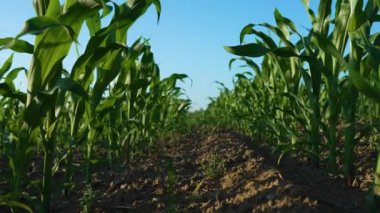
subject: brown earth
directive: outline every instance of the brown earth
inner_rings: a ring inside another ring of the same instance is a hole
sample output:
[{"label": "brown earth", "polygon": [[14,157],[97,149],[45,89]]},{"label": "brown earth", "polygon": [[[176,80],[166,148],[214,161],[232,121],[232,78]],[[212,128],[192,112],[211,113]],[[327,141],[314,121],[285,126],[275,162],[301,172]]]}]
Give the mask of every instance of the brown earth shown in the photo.
[{"label": "brown earth", "polygon": [[[157,154],[150,155],[124,164],[117,172],[108,170],[98,171],[93,177],[94,182],[93,187],[95,198],[90,212],[168,212],[173,210],[184,212],[192,211],[197,212],[304,212],[368,212],[366,201],[366,191],[371,183],[373,170],[368,162],[373,156],[358,146],[359,160],[359,172],[353,188],[346,187],[343,180],[339,177],[332,176],[320,169],[312,168],[302,161],[289,157],[285,157],[278,166],[277,161],[277,156],[273,155],[269,149],[262,147],[256,142],[234,132],[223,130],[218,130],[211,132],[204,130],[198,130],[184,138],[173,141],[162,143]],[[66,201],[59,200],[55,205],[53,212],[77,212],[79,207],[79,198],[83,196],[83,190],[74,191]]]}]

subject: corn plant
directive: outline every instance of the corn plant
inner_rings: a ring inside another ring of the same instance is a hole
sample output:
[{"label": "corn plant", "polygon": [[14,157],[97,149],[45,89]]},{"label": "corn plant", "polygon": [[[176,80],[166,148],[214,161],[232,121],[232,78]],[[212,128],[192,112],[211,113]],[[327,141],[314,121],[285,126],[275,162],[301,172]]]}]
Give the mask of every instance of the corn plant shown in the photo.
[{"label": "corn plant", "polygon": [[[302,36],[291,20],[283,16],[276,10],[274,14],[276,25],[271,25],[267,23],[255,24],[250,24],[243,28],[240,34],[240,45],[225,47],[228,52],[240,56],[243,62],[254,71],[254,75],[248,79],[248,83],[235,85],[232,96],[236,97],[241,93],[248,93],[251,101],[240,99],[240,105],[254,113],[255,118],[249,120],[259,120],[263,119],[270,132],[277,141],[277,145],[283,153],[300,148],[309,155],[313,165],[318,166],[322,157],[321,152],[325,149],[322,139],[323,132],[327,139],[328,160],[326,164],[330,172],[337,173],[338,141],[338,123],[344,123],[344,138],[343,173],[348,185],[352,185],[353,178],[355,171],[353,162],[356,130],[357,101],[359,96],[357,88],[363,81],[359,80],[347,81],[347,70],[350,76],[360,73],[368,77],[366,65],[375,63],[363,52],[371,50],[375,53],[374,42],[377,34],[370,36],[371,26],[376,20],[378,9],[378,3],[374,1],[362,2],[364,1],[338,1],[334,2],[329,0],[320,1],[317,14],[309,6],[309,1],[303,0],[304,4],[311,21],[312,27],[306,36]],[[252,43],[243,43],[247,35],[253,35],[257,39]],[[259,67],[251,58],[263,58],[263,63]],[[277,37],[275,39],[258,29],[267,29]],[[266,113],[261,113],[256,109],[258,105],[264,108]],[[240,110],[241,115],[246,114],[244,110]],[[237,105],[230,103],[230,107]]]},{"label": "corn plant", "polygon": [[[174,74],[166,79],[160,79],[159,71],[148,43],[139,39],[130,46],[127,46],[127,32],[137,19],[142,16],[151,5],[155,5],[159,18],[161,7],[159,0],[128,1],[119,5],[107,0],[67,0],[62,3],[57,0],[34,0],[34,5],[37,16],[26,21],[21,33],[13,38],[9,37],[0,39],[0,48],[32,54],[32,61],[29,69],[17,68],[10,70],[12,63],[12,55],[0,69],[0,79],[5,79],[0,84],[1,100],[10,107],[4,107],[0,119],[4,121],[12,117],[19,121],[15,123],[1,123],[1,137],[10,139],[2,142],[2,154],[8,156],[12,175],[11,182],[11,197],[6,205],[23,207],[18,201],[22,197],[24,185],[28,184],[26,171],[32,155],[38,155],[41,146],[43,154],[43,165],[41,191],[41,204],[33,207],[39,211],[51,212],[52,183],[54,174],[58,171],[65,169],[65,195],[69,192],[72,178],[76,171],[73,166],[74,154],[79,151],[83,154],[85,163],[81,165],[84,169],[86,183],[91,184],[91,165],[94,159],[93,151],[104,148],[99,139],[105,139],[114,156],[108,158],[121,158],[120,151],[138,140],[142,148],[157,139],[160,135],[155,133],[157,127],[164,128],[188,108],[189,101],[181,98],[182,90],[176,86],[176,81],[185,79],[186,75]],[[89,30],[90,37],[83,53],[79,55],[70,72],[65,69],[63,61],[69,53],[72,45],[77,43],[77,39],[85,23]],[[26,95],[15,88],[13,81],[22,70],[27,72],[27,92]],[[20,38],[27,34],[35,35],[34,45]],[[112,21],[106,26],[102,26],[102,19],[113,13]]]},{"label": "corn plant", "polygon": [[[310,151],[313,153],[312,158],[313,164],[318,165],[319,161],[318,156],[320,144],[319,129],[321,120],[320,113],[320,107],[319,102],[320,94],[321,74],[319,71],[322,66],[321,60],[316,57],[316,53],[307,42],[311,38],[302,38],[291,21],[283,16],[276,10],[275,15],[278,27],[270,25],[266,23],[257,25],[268,29],[275,33],[285,46],[278,46],[273,39],[261,32],[256,30],[254,24],[247,25],[241,32],[241,43],[245,35],[250,34],[254,34],[263,40],[257,43],[252,43],[231,47],[226,47],[228,52],[245,57],[260,57],[266,55],[264,58],[263,70],[270,69],[271,71],[265,71],[267,73],[267,80],[263,84],[267,84],[272,92],[269,93],[271,97],[276,98],[272,101],[281,105],[273,112],[272,120],[267,123],[273,128],[277,128],[275,122],[283,120],[285,107],[288,101],[286,96],[291,98],[299,92],[300,81],[302,76],[309,100],[309,105],[313,112],[309,114],[308,122],[309,126],[308,133],[309,131]],[[289,39],[290,32],[297,35],[301,39],[298,45],[292,44]],[[305,70],[303,60],[308,62],[310,71]],[[281,131],[277,130],[277,136],[281,135]],[[271,96],[271,94],[278,94],[281,96]]]},{"label": "corn plant", "polygon": [[[379,77],[378,75],[379,65],[378,61],[379,47],[378,33],[372,34],[371,30],[372,26],[377,20],[378,13],[380,5],[378,1],[367,1],[364,7],[364,1],[350,1],[351,5],[350,16],[351,14],[348,31],[349,35],[350,43],[349,68],[350,82],[368,97],[373,99],[378,102],[379,101],[378,96],[379,92],[378,81]],[[378,157],[375,176],[374,195],[378,197],[380,196],[379,187],[380,183],[379,174],[380,162]],[[348,111],[347,114],[352,117],[352,111]],[[346,149],[351,150],[351,146],[348,145]],[[352,169],[349,166],[347,170]],[[353,137],[351,134],[349,137]]]}]

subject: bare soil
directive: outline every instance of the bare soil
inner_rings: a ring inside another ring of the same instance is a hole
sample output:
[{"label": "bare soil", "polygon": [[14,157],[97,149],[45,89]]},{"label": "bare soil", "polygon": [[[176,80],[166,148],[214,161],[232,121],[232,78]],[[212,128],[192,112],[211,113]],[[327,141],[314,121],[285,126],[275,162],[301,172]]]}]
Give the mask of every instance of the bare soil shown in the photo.
[{"label": "bare soil", "polygon": [[[220,129],[210,132],[206,130],[199,129],[184,137],[168,141],[164,141],[158,145],[158,152],[123,164],[120,168],[112,170],[104,169],[97,170],[93,177],[93,188],[95,197],[90,212],[172,212],[173,210],[181,212],[328,212],[368,212],[366,200],[367,190],[371,183],[373,170],[373,165],[367,162],[374,162],[374,153],[363,146],[358,145],[357,152],[359,156],[357,160],[358,174],[354,182],[354,188],[346,187],[343,180],[338,176],[332,176],[320,169],[312,168],[302,160],[291,157],[286,157],[278,164],[277,157],[271,150],[248,138],[234,132]],[[59,200],[54,206],[53,212],[79,212],[79,198],[83,196],[83,190],[74,191],[66,200]]]}]

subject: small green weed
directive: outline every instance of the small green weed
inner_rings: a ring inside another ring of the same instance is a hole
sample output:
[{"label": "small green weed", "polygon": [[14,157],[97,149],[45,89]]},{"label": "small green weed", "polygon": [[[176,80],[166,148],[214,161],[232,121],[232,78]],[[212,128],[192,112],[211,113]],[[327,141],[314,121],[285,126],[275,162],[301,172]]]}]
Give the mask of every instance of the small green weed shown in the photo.
[{"label": "small green weed", "polygon": [[91,186],[92,185],[86,185],[85,189],[84,190],[83,195],[80,199],[80,204],[82,211],[80,212],[86,213],[90,212],[91,206],[92,206],[94,202],[96,197],[96,193],[93,190]]},{"label": "small green weed", "polygon": [[205,174],[206,178],[213,179],[220,178],[226,171],[225,162],[221,156],[216,154],[212,154],[209,159],[204,160],[201,165],[201,167]]}]

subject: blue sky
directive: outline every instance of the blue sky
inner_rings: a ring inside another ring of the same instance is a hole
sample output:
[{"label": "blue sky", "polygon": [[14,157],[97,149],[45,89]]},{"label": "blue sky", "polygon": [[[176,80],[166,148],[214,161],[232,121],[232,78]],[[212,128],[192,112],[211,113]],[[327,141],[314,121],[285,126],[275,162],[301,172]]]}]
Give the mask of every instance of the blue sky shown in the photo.
[{"label": "blue sky", "polygon": [[[133,42],[139,37],[149,38],[156,61],[159,65],[163,78],[175,72],[188,74],[192,80],[192,85],[190,79],[182,86],[193,103],[193,109],[206,108],[208,101],[208,97],[216,97],[219,91],[215,81],[223,82],[226,86],[231,87],[234,74],[240,71],[245,71],[236,66],[230,71],[228,67],[229,60],[234,57],[222,48],[226,45],[239,45],[239,32],[246,24],[265,22],[274,23],[273,12],[277,7],[283,15],[292,19],[300,30],[311,25],[305,10],[300,0],[285,1],[281,0],[175,0],[161,0],[162,6],[161,20],[158,25],[156,13],[153,7],[133,26],[128,35],[129,43]],[[0,9],[0,37],[15,36],[21,29],[25,20],[34,16],[34,10],[31,1],[14,0],[2,5]],[[23,54],[16,54],[14,61],[14,67],[23,66],[29,68],[30,56]],[[65,61],[65,68],[70,70],[77,55],[73,52]],[[0,65],[10,55],[11,51],[1,51],[0,56]],[[80,38],[81,50],[85,48],[87,36],[85,32]],[[21,88],[25,88],[25,81],[21,78],[17,84]],[[314,9],[318,1],[311,1]],[[32,37],[25,38],[32,39]]]}]

